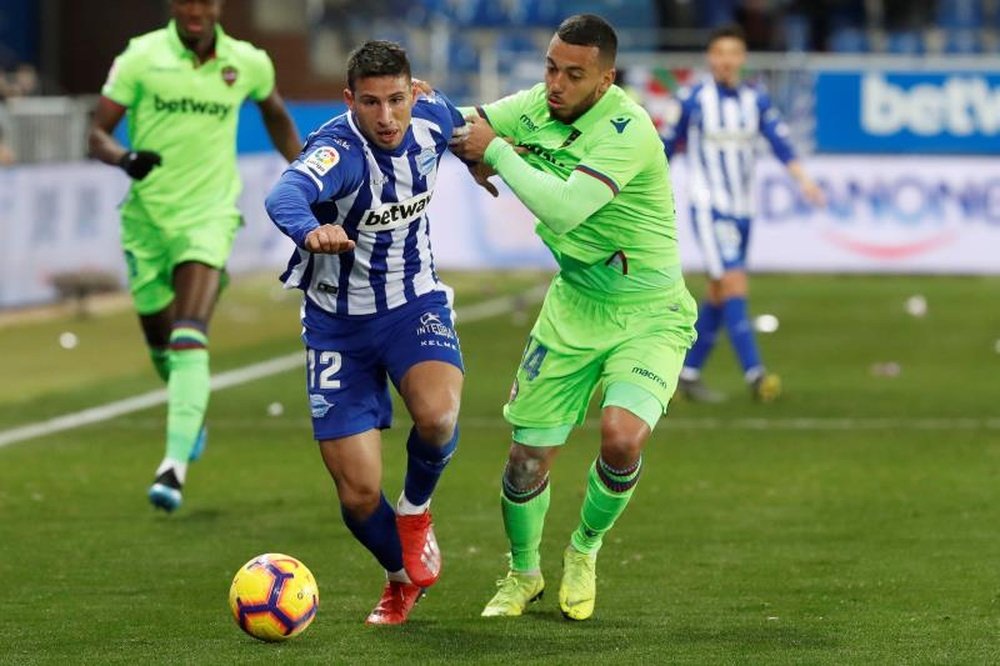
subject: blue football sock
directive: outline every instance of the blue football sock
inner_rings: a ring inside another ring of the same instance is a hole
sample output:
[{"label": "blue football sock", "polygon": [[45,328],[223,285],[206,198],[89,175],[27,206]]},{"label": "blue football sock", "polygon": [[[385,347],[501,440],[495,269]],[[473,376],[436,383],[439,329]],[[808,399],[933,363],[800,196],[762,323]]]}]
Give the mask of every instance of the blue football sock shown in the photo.
[{"label": "blue football sock", "polygon": [[731,344],[745,373],[753,370],[757,370],[762,366],[753,330],[748,315],[747,299],[743,297],[734,297],[724,301],[722,305],[723,316]]},{"label": "blue football sock", "polygon": [[365,519],[359,520],[350,515],[342,504],[341,511],[345,523],[357,540],[371,552],[386,571],[395,572],[403,569],[402,551],[396,524],[395,512],[383,494],[379,506],[373,514]]},{"label": "blue football sock", "polygon": [[415,506],[421,506],[429,501],[440,477],[457,447],[459,432],[457,424],[451,440],[442,446],[431,445],[421,439],[415,426],[411,429],[407,443],[408,460],[404,486],[405,499]]},{"label": "blue football sock", "polygon": [[723,307],[704,300],[700,306],[696,324],[697,340],[687,354],[684,363],[684,368],[690,368],[696,370],[701,370],[715,344],[719,327],[722,322]]}]

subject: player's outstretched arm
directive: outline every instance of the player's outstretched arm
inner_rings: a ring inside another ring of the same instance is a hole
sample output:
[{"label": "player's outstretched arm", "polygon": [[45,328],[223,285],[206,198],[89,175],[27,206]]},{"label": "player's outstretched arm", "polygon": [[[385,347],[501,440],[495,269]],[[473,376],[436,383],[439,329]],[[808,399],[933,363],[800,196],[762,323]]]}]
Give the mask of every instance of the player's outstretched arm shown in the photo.
[{"label": "player's outstretched arm", "polygon": [[810,177],[798,159],[794,159],[785,164],[790,174],[796,181],[804,198],[813,205],[819,207],[825,206],[826,202],[824,191]]},{"label": "player's outstretched arm", "polygon": [[308,177],[297,171],[289,170],[284,173],[265,200],[265,207],[274,224],[298,246],[313,253],[336,254],[353,250],[356,242],[349,239],[342,226],[329,224],[321,225],[312,212],[311,205],[316,199],[316,190]]},{"label": "player's outstretched arm", "polygon": [[161,164],[162,160],[160,154],[150,151],[129,151],[112,137],[112,133],[126,112],[127,108],[102,95],[99,99],[88,133],[89,152],[92,157],[110,165],[120,166],[130,177],[140,181],[147,176],[152,169]]},{"label": "player's outstretched arm", "polygon": [[477,117],[468,117],[467,121],[470,127],[469,133],[463,141],[451,147],[453,152],[461,158],[471,162],[483,162],[496,171],[515,194],[539,220],[557,234],[566,233],[580,224],[613,199],[615,192],[605,183],[578,170],[573,172],[567,180],[535,169],[522,158],[511,144],[496,135],[486,121]]},{"label": "player's outstretched arm", "polygon": [[264,99],[258,102],[262,117],[272,143],[277,151],[290,163],[296,159],[302,147],[302,143],[296,127],[282,98],[275,89]]}]

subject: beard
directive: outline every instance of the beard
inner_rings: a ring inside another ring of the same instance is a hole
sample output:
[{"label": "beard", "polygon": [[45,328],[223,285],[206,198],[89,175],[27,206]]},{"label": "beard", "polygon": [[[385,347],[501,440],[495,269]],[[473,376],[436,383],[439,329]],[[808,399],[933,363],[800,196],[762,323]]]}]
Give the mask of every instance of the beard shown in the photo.
[{"label": "beard", "polygon": [[564,108],[557,111],[549,107],[549,114],[550,118],[566,124],[571,124],[577,120],[594,106],[599,100],[602,95],[599,91],[596,85],[589,94],[580,102],[572,107]]}]

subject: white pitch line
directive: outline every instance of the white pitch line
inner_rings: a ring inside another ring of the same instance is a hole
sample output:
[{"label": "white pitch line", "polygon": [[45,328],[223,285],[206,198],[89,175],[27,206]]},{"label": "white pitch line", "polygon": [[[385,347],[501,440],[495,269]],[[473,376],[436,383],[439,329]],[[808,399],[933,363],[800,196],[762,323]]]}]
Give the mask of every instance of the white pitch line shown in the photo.
[{"label": "white pitch line", "polygon": [[[728,419],[715,417],[667,417],[658,427],[657,433],[672,430],[731,430],[754,431],[831,431],[836,432],[896,430],[907,431],[963,431],[1000,430],[1000,417],[973,417],[935,418],[845,417],[737,418]],[[235,419],[213,419],[212,424],[229,429],[261,429],[280,430],[301,428],[301,422],[260,415],[255,418]],[[493,417],[461,417],[460,422],[464,428],[486,428],[509,427],[501,416]],[[143,430],[156,428],[162,425],[162,420],[144,418],[127,420],[119,424],[121,428]],[[597,430],[600,426],[599,419],[589,418],[580,427],[587,430]]]},{"label": "white pitch line", "polygon": [[[6,430],[0,432],[0,448],[19,442],[113,419],[117,417],[146,409],[166,403],[167,393],[164,388],[140,395],[42,421]],[[297,352],[212,376],[211,387],[214,392],[237,386],[304,366],[304,352]],[[457,312],[456,319],[460,324],[469,323],[500,315],[540,301],[546,292],[547,285],[538,285],[519,295],[499,297],[465,307]]]}]

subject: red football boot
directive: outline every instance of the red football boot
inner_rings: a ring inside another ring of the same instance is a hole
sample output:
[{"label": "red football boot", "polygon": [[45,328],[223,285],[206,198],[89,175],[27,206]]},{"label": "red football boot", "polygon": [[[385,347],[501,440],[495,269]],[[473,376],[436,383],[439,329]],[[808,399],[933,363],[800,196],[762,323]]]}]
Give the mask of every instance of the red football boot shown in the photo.
[{"label": "red football boot", "polygon": [[435,536],[430,512],[429,510],[417,515],[397,515],[396,522],[402,548],[404,570],[416,587],[427,588],[434,584],[439,578],[442,562],[440,550]]},{"label": "red football boot", "polygon": [[394,581],[387,581],[382,595],[377,605],[364,622],[369,625],[396,625],[404,623],[407,619],[410,611],[422,595],[423,591],[419,586],[409,583]]}]

